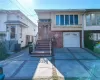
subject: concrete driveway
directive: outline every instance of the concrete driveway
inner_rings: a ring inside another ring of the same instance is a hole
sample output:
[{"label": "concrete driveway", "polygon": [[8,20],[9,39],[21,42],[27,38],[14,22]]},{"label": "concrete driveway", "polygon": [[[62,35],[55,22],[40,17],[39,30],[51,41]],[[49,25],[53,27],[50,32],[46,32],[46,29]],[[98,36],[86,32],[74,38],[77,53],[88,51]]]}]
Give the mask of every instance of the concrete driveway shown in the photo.
[{"label": "concrete driveway", "polygon": [[35,80],[66,80],[100,80],[100,62],[99,58],[98,58],[85,50],[80,48],[55,48],[53,52],[54,52],[54,56],[52,57],[30,57],[29,53],[28,55],[28,50],[22,51],[22,54],[10,59],[8,59],[2,62],[0,62],[0,65],[2,65],[4,70],[4,75],[5,73],[6,77],[5,79],[14,80],[12,79],[20,80],[25,79],[30,80],[34,79]]}]

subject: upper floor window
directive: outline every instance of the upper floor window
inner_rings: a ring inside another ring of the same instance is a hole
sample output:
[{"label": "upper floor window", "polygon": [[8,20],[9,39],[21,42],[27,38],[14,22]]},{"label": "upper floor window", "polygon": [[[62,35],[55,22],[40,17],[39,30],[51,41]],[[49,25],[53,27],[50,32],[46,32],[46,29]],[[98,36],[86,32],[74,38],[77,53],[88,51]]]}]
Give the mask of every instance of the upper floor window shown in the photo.
[{"label": "upper floor window", "polygon": [[78,15],[74,15],[75,23],[76,26],[78,23]]},{"label": "upper floor window", "polygon": [[56,15],[56,25],[60,25],[60,16],[58,15]]},{"label": "upper floor window", "polygon": [[86,24],[87,26],[96,25],[100,25],[100,14],[89,14],[87,15],[86,16]]},{"label": "upper floor window", "polygon": [[96,15],[97,21],[97,25],[100,25],[100,14],[98,14]]},{"label": "upper floor window", "polygon": [[86,18],[86,23],[87,25],[91,25],[91,19],[90,15],[87,15]]},{"label": "upper floor window", "polygon": [[60,25],[64,25],[64,15],[60,15]]},{"label": "upper floor window", "polygon": [[78,25],[78,15],[56,15],[56,25]]},{"label": "upper floor window", "polygon": [[73,25],[74,24],[74,20],[73,15],[70,15],[70,25]]},{"label": "upper floor window", "polygon": [[69,15],[65,15],[65,25],[69,25]]}]

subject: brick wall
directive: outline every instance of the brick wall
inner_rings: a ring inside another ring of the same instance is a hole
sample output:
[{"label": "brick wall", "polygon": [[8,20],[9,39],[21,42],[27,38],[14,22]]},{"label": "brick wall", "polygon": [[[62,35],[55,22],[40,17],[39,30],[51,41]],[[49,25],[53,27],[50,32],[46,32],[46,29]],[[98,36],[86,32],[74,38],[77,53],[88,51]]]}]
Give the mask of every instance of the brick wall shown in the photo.
[{"label": "brick wall", "polygon": [[59,48],[63,47],[63,36],[62,32],[58,31],[60,32],[53,31],[55,32],[51,32],[51,36],[53,37],[54,36],[56,40],[56,44],[55,47]]}]

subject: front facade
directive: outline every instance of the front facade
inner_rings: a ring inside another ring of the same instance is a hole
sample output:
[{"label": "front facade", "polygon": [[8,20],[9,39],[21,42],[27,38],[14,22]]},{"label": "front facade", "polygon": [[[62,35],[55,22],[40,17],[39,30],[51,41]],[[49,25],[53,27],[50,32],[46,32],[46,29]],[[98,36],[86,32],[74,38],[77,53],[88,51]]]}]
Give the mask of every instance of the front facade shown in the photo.
[{"label": "front facade", "polygon": [[[70,9],[72,10],[68,9],[70,10],[35,10],[37,14],[39,19],[38,26],[39,39],[49,39],[54,37],[56,41],[56,46],[54,47],[83,47],[84,45],[84,32],[86,31],[90,31],[90,29],[93,33],[97,33],[93,35],[97,35],[99,36],[100,26],[99,22],[100,20],[100,10],[94,9],[96,10],[89,9],[85,10],[87,9],[81,9],[83,10],[77,9]],[[94,36],[95,39],[96,36]]]},{"label": "front facade", "polygon": [[36,35],[37,31],[37,26],[29,19],[21,12],[18,10],[1,10],[0,13],[0,32],[3,33],[1,32],[5,33],[5,38],[6,42],[9,41],[7,42],[12,44],[9,44],[10,46],[16,43],[17,43],[21,45],[21,47],[25,47],[28,43],[29,42],[33,42],[34,36]]}]

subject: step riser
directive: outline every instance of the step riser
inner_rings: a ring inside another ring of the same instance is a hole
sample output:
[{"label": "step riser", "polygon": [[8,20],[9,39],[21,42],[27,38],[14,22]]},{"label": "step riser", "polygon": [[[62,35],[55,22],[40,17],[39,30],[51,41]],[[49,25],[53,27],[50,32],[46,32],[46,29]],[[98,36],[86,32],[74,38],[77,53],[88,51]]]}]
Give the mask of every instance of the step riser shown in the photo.
[{"label": "step riser", "polygon": [[50,46],[36,46],[36,48],[50,48]]},{"label": "step riser", "polygon": [[49,47],[41,46],[43,47],[37,46],[34,48],[51,48],[48,46]]},{"label": "step riser", "polygon": [[40,43],[50,43],[45,41],[43,42],[37,42]]},{"label": "step riser", "polygon": [[50,51],[50,49],[36,49],[36,51]]},{"label": "step riser", "polygon": [[49,44],[49,42],[36,42],[41,44],[42,43]]},{"label": "step riser", "polygon": [[49,50],[51,48],[37,48],[35,49],[40,49],[47,50],[48,49]]},{"label": "step riser", "polygon": [[47,47],[51,45],[35,45],[38,46],[43,47],[43,46]]},{"label": "step riser", "polygon": [[50,46],[45,46],[47,47],[43,46],[42,47],[40,46],[36,46],[36,48],[50,48]]},{"label": "step riser", "polygon": [[50,45],[47,43],[39,43],[36,45]]},{"label": "step riser", "polygon": [[36,44],[39,45],[48,45],[49,46],[51,44]]},{"label": "step riser", "polygon": [[50,50],[50,48],[35,48],[37,49],[41,49],[48,50],[46,49]]},{"label": "step riser", "polygon": [[37,40],[37,42],[50,42],[50,39],[49,41],[47,40]]},{"label": "step riser", "polygon": [[42,54],[41,55],[45,54],[46,55],[50,55],[50,53],[37,53],[33,52],[32,54],[38,55]]}]

